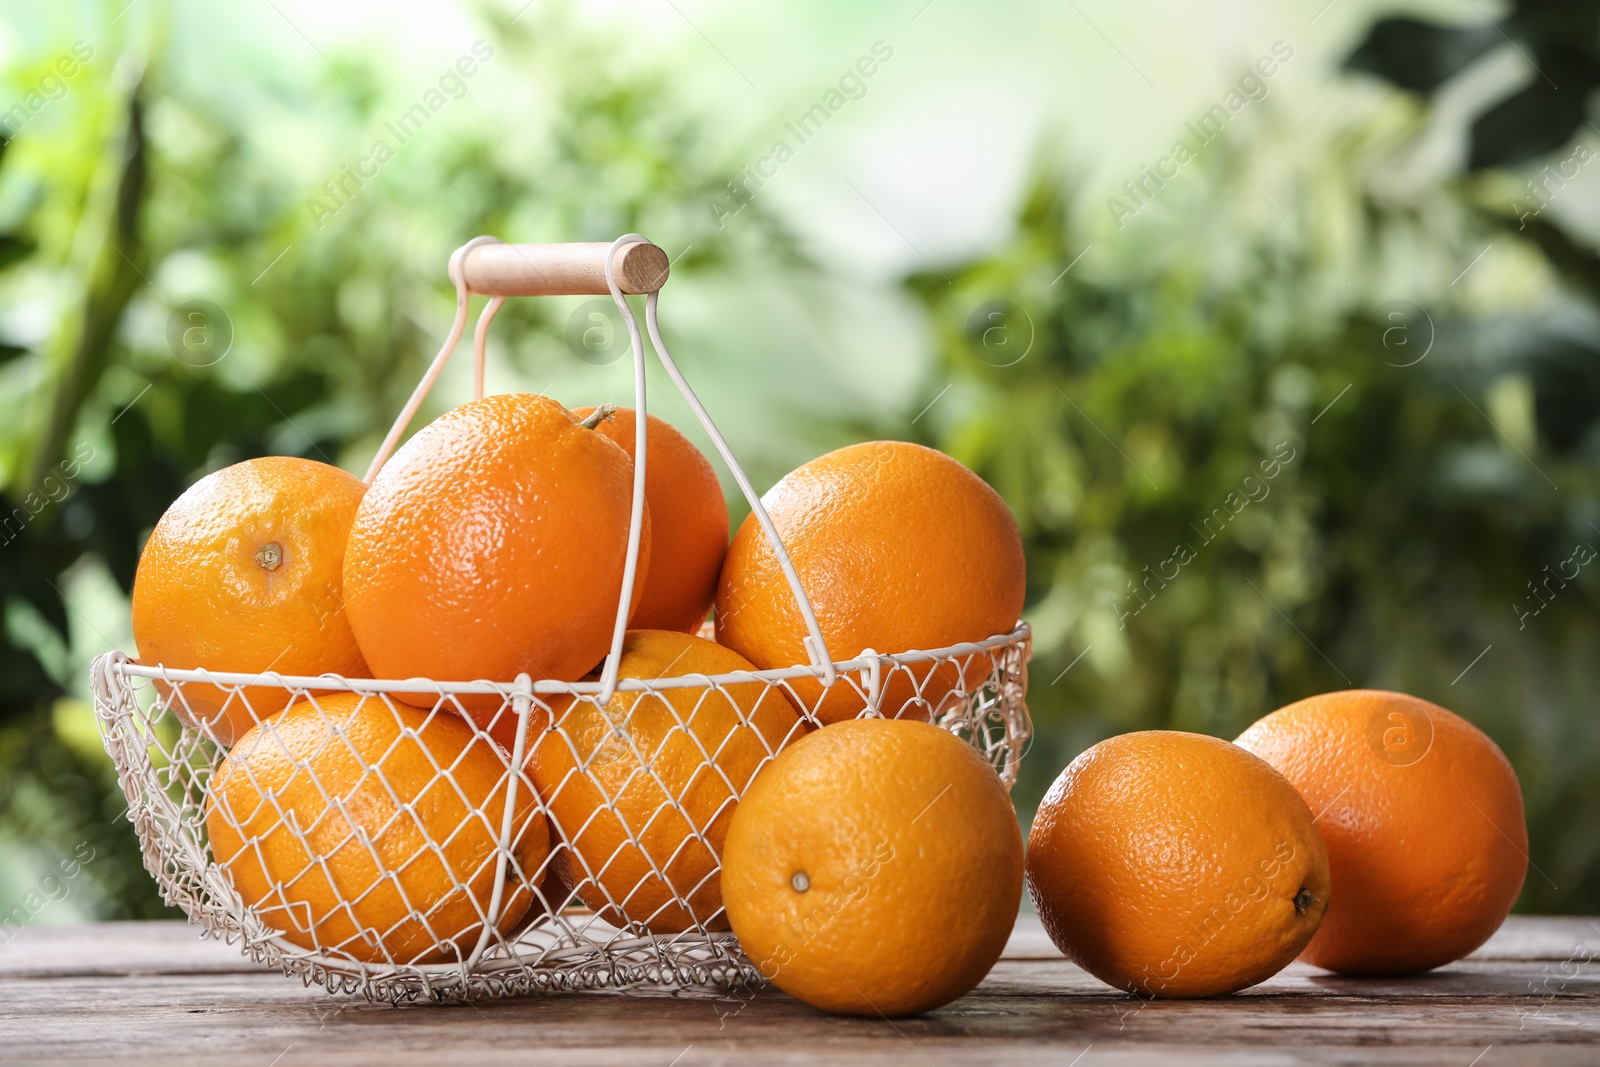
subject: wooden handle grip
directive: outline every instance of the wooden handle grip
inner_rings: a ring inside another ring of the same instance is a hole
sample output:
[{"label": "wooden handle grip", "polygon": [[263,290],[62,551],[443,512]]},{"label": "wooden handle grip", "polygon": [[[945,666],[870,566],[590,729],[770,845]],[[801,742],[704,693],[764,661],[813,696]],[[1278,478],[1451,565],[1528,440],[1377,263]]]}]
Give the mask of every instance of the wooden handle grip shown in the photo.
[{"label": "wooden handle grip", "polygon": [[[471,248],[462,259],[462,274],[471,293],[504,296],[603,295],[610,293],[605,276],[605,262],[610,242],[545,244],[509,244],[487,243]],[[657,291],[665,282],[669,272],[669,258],[660,247],[645,241],[619,247],[611,259],[614,278],[624,294],[642,294]]]}]

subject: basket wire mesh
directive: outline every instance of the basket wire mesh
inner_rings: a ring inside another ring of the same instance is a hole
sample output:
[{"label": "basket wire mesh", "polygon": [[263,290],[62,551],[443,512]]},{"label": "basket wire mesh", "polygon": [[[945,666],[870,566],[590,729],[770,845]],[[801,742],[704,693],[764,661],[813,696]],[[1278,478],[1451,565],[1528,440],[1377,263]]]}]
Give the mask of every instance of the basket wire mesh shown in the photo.
[{"label": "basket wire mesh", "polygon": [[[648,330],[659,358],[711,435],[772,542],[806,621],[811,663],[773,670],[637,679],[618,677],[628,604],[620,605],[611,653],[595,681],[565,682],[521,676],[514,682],[357,679],[233,673],[141,664],[114,650],[94,661],[91,681],[104,742],[117,770],[145,862],[167,901],[256,960],[328,989],[387,1001],[476,999],[579,988],[758,984],[761,979],[730,934],[720,898],[720,845],[737,800],[753,777],[782,747],[822,724],[817,707],[829,692],[844,686],[864,715],[930,720],[974,744],[1010,788],[1031,730],[1025,701],[1031,642],[1027,626],[973,643],[832,661],[801,584],[752,486],[668,354],[656,321],[657,290],[647,297]],[[634,530],[625,589],[631,589],[645,465],[643,354],[637,327],[607,257],[606,281],[628,324],[635,360],[637,423]],[[458,298],[455,327],[374,461],[369,481],[386,459],[464,330],[468,294],[459,263],[482,237],[451,257]],[[262,724],[228,751],[212,727],[241,713]],[[504,297],[486,306],[475,334],[480,396],[486,328]]]}]

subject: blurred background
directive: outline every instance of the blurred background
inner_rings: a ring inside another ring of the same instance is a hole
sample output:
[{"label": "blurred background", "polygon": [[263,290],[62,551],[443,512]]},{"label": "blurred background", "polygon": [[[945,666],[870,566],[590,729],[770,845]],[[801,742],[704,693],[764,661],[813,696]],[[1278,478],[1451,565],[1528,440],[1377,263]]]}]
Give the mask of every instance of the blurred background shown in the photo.
[{"label": "blurred background", "polygon": [[[662,315],[674,351],[761,489],[820,452],[867,437],[917,440],[950,452],[997,487],[1019,518],[1029,555],[1034,741],[1016,795],[1023,820],[1072,756],[1114,732],[1165,726],[1232,737],[1261,715],[1303,696],[1353,685],[1403,689],[1450,707],[1488,731],[1515,763],[1525,792],[1533,861],[1519,911],[1600,912],[1600,463],[1600,140],[1590,91],[1600,83],[1600,0],[1233,3],[901,0],[748,6],[722,0],[202,4],[176,0],[8,4],[0,31],[0,819],[0,923],[166,915],[141,861],[88,699],[88,662],[113,646],[132,650],[127,599],[141,543],[166,505],[202,474],[255,454],[307,455],[361,472],[451,321],[448,252],[480,232],[518,241],[604,240],[638,230],[675,257]],[[577,298],[509,303],[490,343],[489,389],[544,391],[573,406],[631,395],[614,310]],[[458,361],[429,400],[434,414],[470,395],[470,361]],[[651,408],[706,443],[668,384],[655,382]],[[61,892],[41,893],[47,874],[93,852]]]}]

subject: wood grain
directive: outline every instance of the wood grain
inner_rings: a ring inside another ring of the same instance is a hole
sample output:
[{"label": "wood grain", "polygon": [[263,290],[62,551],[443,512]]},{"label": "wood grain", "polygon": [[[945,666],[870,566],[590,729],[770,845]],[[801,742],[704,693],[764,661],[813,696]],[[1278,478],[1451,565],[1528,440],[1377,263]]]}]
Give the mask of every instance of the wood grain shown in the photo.
[{"label": "wood grain", "polygon": [[297,1064],[439,1065],[646,1064],[676,1067],[715,1063],[1049,1064],[1058,1067],[1160,1064],[1441,1064],[1469,1067],[1600,1063],[1600,919],[1512,919],[1480,953],[1438,972],[1408,979],[1337,978],[1299,964],[1244,994],[1204,1001],[1143,1002],[1111,990],[1060,957],[1031,916],[1021,919],[1004,958],[976,991],[940,1011],[911,1020],[851,1019],[826,1016],[772,989],[741,997],[699,990],[571,994],[453,1007],[376,1005],[326,994],[250,964],[229,946],[198,939],[196,929],[172,922],[25,929],[0,951],[0,1062],[288,1067]]}]

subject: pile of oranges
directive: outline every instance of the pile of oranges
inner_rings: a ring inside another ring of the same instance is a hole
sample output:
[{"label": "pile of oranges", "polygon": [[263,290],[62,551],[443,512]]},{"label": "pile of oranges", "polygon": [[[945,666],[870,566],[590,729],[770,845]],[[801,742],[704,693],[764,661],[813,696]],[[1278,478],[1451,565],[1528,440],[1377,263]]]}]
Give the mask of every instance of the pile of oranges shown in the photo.
[{"label": "pile of oranges", "polygon": [[[609,652],[625,580],[633,502],[636,413],[609,405],[569,410],[546,396],[507,393],[466,403],[419,430],[366,485],[331,465],[295,458],[249,459],[202,478],[167,509],[143,549],[133,592],[133,627],[142,663],[251,675],[247,685],[157,682],[176,715],[227,751],[208,787],[206,820],[212,855],[245,905],[294,946],[369,963],[416,964],[459,961],[575,897],[607,922],[660,934],[729,928],[723,853],[740,800],[765,764],[820,726],[839,729],[868,709],[860,686],[737,682],[540,699],[524,721],[500,695],[444,695],[427,683],[381,695],[256,683],[260,675],[501,682],[595,680]],[[763,498],[835,658],[977,642],[1015,627],[1025,595],[1021,538],[1008,508],[984,481],[944,454],[911,443],[880,442],[837,450],[790,473]],[[707,458],[669,423],[649,417],[641,536],[617,675],[621,681],[713,676],[807,664],[806,625],[774,552],[754,520],[732,537],[720,484]],[[883,715],[930,719],[984,681],[988,671],[939,663],[893,674],[876,698]],[[930,726],[988,774],[1016,854],[1010,913],[1020,892],[1020,834],[995,774],[970,748]]]},{"label": "pile of oranges", "polygon": [[[1001,957],[1025,888],[1053,942],[1085,970],[1138,997],[1224,995],[1268,978],[1297,957],[1342,974],[1412,974],[1458,960],[1492,935],[1517,897],[1529,862],[1520,788],[1508,761],[1488,737],[1448,710],[1404,694],[1358,690],[1314,696],[1264,717],[1233,742],[1170,730],[1128,733],[1093,746],[1068,765],[1042,802],[1025,847],[1009,795],[978,750],[933,722],[985,680],[947,659],[887,677],[871,716],[861,688],[803,677],[780,686],[758,682],[620,688],[610,696],[545,696],[521,719],[500,696],[444,697],[424,683],[383,696],[314,689],[291,704],[283,686],[188,684],[163,691],[182,720],[227,750],[208,787],[207,826],[213,858],[242,902],[292,945],[369,964],[455,963],[572,905],[638,934],[732,929],[752,963],[778,987],[828,1011],[884,1017],[931,1010],[971,990]],[[624,681],[717,676],[808,663],[807,629],[774,549],[752,518],[734,534],[711,464],[678,430],[650,417],[637,572],[627,590],[636,414],[610,406],[570,411],[547,397],[516,393],[473,401],[427,425],[366,485],[333,467],[301,459],[252,459],[204,477],[169,508],[143,550],[133,596],[135,636],[144,662],[237,673],[511,682],[522,676],[571,682],[598,678],[624,594],[632,614],[615,673]],[[762,497],[834,656],[943,647],[1011,631],[1022,608],[1026,572],[1016,522],[995,492],[955,460],[916,444],[877,442],[843,448],[794,470]]]},{"label": "pile of oranges", "polygon": [[1308,698],[1265,717],[1232,743],[1188,732],[1142,731],[1111,738],[1085,751],[1063,772],[1040,805],[1023,855],[1007,798],[970,747],[927,723],[863,719],[827,728],[785,749],[752,783],[732,820],[723,861],[723,891],[729,917],[745,951],[774,985],[827,1010],[873,1016],[929,1011],[974,987],[999,958],[1016,915],[1019,868],[1045,930],[1065,955],[1098,978],[1137,997],[1189,998],[1228,994],[1271,977],[1295,958],[1343,974],[1401,976],[1456,961],[1482,944],[1505,920],[1529,867],[1521,793],[1510,763],[1486,735],[1444,708],[1400,693],[1354,690]]},{"label": "pile of oranges", "polygon": [[1260,719],[1233,742],[1177,731],[1145,731],[1113,737],[1084,752],[1058,778],[1041,805],[1029,837],[1026,882],[1046,930],[1066,955],[1100,979],[1140,997],[1200,997],[1232,992],[1270,977],[1297,957],[1334,972],[1358,975],[1404,975],[1457,961],[1484,943],[1501,924],[1520,892],[1529,862],[1521,791],[1513,768],[1493,741],[1461,717],[1427,701],[1391,691],[1349,690],[1307,698]]}]

